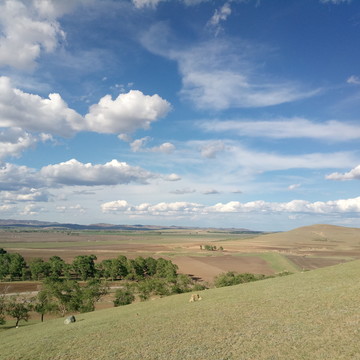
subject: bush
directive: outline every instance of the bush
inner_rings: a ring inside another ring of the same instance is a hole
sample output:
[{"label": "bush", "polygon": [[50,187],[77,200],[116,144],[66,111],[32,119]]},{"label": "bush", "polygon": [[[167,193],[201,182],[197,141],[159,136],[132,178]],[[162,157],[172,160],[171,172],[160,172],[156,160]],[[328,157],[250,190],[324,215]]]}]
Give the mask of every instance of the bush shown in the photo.
[{"label": "bush", "polygon": [[238,284],[251,282],[259,280],[266,278],[266,276],[265,275],[261,275],[246,273],[239,274],[231,271],[226,273],[218,275],[215,279],[214,283],[215,287],[222,287],[236,285]]},{"label": "bush", "polygon": [[115,294],[115,299],[113,302],[115,307],[120,306],[131,304],[135,299],[135,297],[132,292],[128,289],[118,289]]}]

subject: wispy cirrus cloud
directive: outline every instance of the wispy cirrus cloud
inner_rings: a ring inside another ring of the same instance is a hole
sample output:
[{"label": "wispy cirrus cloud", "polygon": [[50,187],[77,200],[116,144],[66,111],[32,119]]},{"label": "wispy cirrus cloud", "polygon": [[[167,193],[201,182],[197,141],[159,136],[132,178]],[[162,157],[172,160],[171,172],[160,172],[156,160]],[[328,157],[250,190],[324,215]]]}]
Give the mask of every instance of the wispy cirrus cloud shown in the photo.
[{"label": "wispy cirrus cloud", "polygon": [[[266,73],[266,69],[260,69],[259,64],[268,51],[273,51],[263,46],[238,40],[235,47],[233,42],[225,39],[208,41],[182,48],[176,46],[177,41],[173,38],[170,29],[163,23],[158,23],[150,28],[142,37],[142,44],[150,51],[176,61],[182,78],[182,87],[180,94],[183,99],[194,104],[197,108],[221,110],[232,108],[254,108],[271,106],[291,102],[313,96],[319,93],[320,89],[307,89],[295,82],[274,77]],[[158,41],[159,37],[163,40]]]},{"label": "wispy cirrus cloud", "polygon": [[360,126],[355,123],[349,123],[341,121],[333,120],[322,122],[313,122],[307,119],[301,118],[282,118],[280,119],[263,121],[259,120],[249,120],[243,119],[236,120],[206,121],[198,122],[198,126],[202,129],[208,132],[214,132],[235,133],[240,136],[257,137],[262,137],[278,139],[297,138],[307,138],[334,141],[347,141],[360,139]]}]

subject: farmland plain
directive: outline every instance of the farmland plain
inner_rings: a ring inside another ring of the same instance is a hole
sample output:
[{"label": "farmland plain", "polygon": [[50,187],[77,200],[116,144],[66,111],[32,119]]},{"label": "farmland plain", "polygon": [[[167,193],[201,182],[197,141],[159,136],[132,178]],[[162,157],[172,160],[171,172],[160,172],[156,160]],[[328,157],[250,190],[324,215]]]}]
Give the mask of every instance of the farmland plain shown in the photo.
[{"label": "farmland plain", "polygon": [[[174,229],[135,231],[104,230],[100,231],[91,230],[47,229],[32,229],[4,228],[0,230],[0,246],[10,252],[18,252],[28,260],[37,257],[47,259],[54,255],[58,255],[66,261],[71,262],[75,256],[93,254],[97,256],[98,261],[123,255],[129,258],[140,256],[164,257],[173,261],[179,268],[179,272],[187,274],[204,281],[212,282],[215,276],[227,271],[246,272],[269,275],[283,271],[295,272],[329,266],[355,259],[360,259],[360,229],[326,225],[313,225],[292,230],[287,232],[266,234],[248,233],[239,233],[235,231],[210,229]],[[216,247],[217,251],[210,251],[202,249],[208,244]]]}]

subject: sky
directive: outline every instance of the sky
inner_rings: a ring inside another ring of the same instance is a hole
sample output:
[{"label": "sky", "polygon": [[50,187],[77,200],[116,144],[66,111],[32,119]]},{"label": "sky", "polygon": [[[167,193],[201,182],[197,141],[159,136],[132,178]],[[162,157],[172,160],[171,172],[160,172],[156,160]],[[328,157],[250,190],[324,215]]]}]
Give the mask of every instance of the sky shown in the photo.
[{"label": "sky", "polygon": [[61,0],[0,0],[0,218],[90,224],[98,223],[239,228],[268,231],[286,230],[318,223],[360,227],[360,0]]}]

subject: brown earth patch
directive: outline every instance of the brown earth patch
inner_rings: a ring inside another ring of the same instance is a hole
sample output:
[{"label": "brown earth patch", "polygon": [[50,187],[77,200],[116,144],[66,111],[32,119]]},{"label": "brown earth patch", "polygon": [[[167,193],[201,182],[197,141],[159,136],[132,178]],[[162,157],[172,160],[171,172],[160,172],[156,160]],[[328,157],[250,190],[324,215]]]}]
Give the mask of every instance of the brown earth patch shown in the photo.
[{"label": "brown earth patch", "polygon": [[189,256],[183,257],[179,256],[172,259],[175,264],[179,266],[179,272],[188,274],[205,281],[212,282],[215,276],[228,271],[233,271],[241,273],[247,272],[252,273],[269,275],[274,273],[274,272],[265,260],[255,256],[247,257],[236,257],[229,255],[223,255],[225,256],[209,257],[197,257]]},{"label": "brown earth patch", "polygon": [[311,270],[328,266],[336,265],[337,264],[346,262],[346,260],[337,258],[320,258],[304,256],[288,255],[286,257],[302,269],[307,270]]}]

